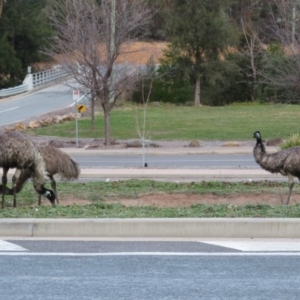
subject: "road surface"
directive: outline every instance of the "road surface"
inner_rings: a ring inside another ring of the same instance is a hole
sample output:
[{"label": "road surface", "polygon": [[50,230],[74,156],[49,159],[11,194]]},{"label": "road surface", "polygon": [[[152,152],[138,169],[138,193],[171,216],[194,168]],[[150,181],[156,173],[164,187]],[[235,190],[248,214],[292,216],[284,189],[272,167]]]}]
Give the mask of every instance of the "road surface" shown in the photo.
[{"label": "road surface", "polygon": [[1,243],[5,251],[0,251],[0,285],[1,299],[70,299],[74,300],[91,299],[173,299],[281,299],[299,299],[300,295],[299,283],[300,279],[299,241],[270,241],[264,242],[253,240],[235,241],[163,241],[52,241],[8,240]]},{"label": "road surface", "polygon": [[[160,154],[158,155],[146,155],[146,161],[149,168],[206,168],[249,168],[253,169],[254,168],[260,169],[260,168],[255,161],[252,154],[207,154],[187,155],[183,154],[173,155],[166,155]],[[116,154],[110,155],[93,154],[91,151],[90,154],[81,154],[71,155],[79,164],[81,168],[130,168],[141,167],[143,164],[142,155],[121,155]]]},{"label": "road surface", "polygon": [[72,90],[65,85],[55,85],[39,91],[29,94],[25,95],[21,95],[17,97],[12,100],[4,101],[0,101],[0,126],[6,126],[13,123],[20,122],[31,119],[35,117],[55,110],[59,110],[68,107],[74,103],[72,95]]}]

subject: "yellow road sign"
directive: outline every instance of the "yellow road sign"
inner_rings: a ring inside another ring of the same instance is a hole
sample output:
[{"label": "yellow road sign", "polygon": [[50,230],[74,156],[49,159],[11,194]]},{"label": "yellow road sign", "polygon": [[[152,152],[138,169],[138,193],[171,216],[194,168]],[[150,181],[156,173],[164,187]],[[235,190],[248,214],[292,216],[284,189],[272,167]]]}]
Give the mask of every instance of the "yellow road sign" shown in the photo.
[{"label": "yellow road sign", "polygon": [[77,108],[78,112],[85,112],[86,110],[86,106],[84,105],[77,105]]}]

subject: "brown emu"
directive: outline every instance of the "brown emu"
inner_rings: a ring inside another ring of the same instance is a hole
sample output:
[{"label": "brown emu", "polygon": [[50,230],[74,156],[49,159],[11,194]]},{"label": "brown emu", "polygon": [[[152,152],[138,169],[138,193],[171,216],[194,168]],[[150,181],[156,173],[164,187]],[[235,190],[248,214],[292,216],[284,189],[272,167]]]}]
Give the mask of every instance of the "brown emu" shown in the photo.
[{"label": "brown emu", "polygon": [[287,199],[286,204],[290,204],[289,203],[290,198],[294,184],[294,177],[297,177],[300,181],[300,147],[293,147],[271,154],[267,154],[262,139],[260,131],[254,132],[254,137],[257,141],[253,151],[254,157],[257,163],[264,169],[272,173],[279,173],[284,176],[288,176],[289,184],[289,193]]},{"label": "brown emu", "polygon": [[[49,145],[47,146],[39,146],[38,148],[45,162],[46,168],[46,172],[51,182],[51,186],[56,196],[57,203],[59,203],[57,191],[56,186],[56,182],[54,178],[54,174],[59,174],[62,180],[71,180],[78,179],[80,172],[78,165],[71,157],[59,149]],[[16,183],[16,191],[17,193],[21,191],[25,182],[33,175],[31,169],[23,169],[20,174]],[[5,191],[6,194],[13,194],[13,190],[6,188]],[[41,196],[39,195],[38,205],[42,204],[41,203]]]},{"label": "brown emu", "polygon": [[45,164],[43,157],[33,142],[20,133],[16,132],[0,132],[0,166],[3,170],[2,181],[2,208],[4,208],[4,202],[7,180],[7,174],[10,168],[17,168],[13,178],[13,185],[12,194],[14,195],[13,206],[16,207],[16,183],[20,174],[22,169],[29,169],[32,173],[33,181],[33,185],[38,194],[48,198],[54,206],[55,200],[55,195],[53,191],[45,188],[44,186]]}]

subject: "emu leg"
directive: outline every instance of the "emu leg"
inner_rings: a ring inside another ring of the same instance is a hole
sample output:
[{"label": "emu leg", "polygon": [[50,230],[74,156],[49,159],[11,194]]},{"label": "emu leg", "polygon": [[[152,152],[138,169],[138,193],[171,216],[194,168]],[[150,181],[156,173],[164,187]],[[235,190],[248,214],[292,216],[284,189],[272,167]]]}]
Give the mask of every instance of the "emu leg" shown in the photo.
[{"label": "emu leg", "polygon": [[17,187],[16,185],[21,173],[21,170],[17,169],[12,179],[12,183],[13,183],[12,187],[13,193],[13,207],[16,207],[17,206],[16,199]]},{"label": "emu leg", "polygon": [[49,179],[50,177],[51,182],[51,186],[55,194],[56,198],[57,204],[59,204],[58,193],[57,195],[56,185],[56,181],[55,181],[53,176],[52,175],[48,175]]},{"label": "emu leg", "polygon": [[16,201],[16,186],[14,185],[12,189],[13,189],[13,207],[16,207],[17,206]]},{"label": "emu leg", "polygon": [[41,194],[38,194],[38,204],[40,207],[41,203]]},{"label": "emu leg", "polygon": [[293,177],[294,176],[288,175],[289,185],[289,192],[286,204],[287,205],[289,204],[290,198],[294,184],[294,180]]},{"label": "emu leg", "polygon": [[4,209],[5,193],[6,186],[7,182],[7,175],[9,168],[3,168],[2,184],[2,209]]}]

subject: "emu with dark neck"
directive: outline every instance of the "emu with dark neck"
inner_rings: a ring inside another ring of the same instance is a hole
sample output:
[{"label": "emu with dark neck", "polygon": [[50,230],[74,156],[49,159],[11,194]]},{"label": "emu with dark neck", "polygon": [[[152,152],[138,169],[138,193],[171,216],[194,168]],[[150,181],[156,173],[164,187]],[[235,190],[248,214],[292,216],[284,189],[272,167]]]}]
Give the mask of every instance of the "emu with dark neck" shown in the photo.
[{"label": "emu with dark neck", "polygon": [[289,204],[290,198],[294,184],[294,177],[297,177],[300,181],[300,147],[294,147],[290,148],[270,154],[267,153],[264,145],[262,141],[261,133],[257,130],[254,134],[254,138],[256,138],[256,144],[253,150],[254,157],[257,163],[264,169],[272,173],[279,173],[284,176],[288,176],[289,186],[289,193],[287,199],[286,204]]}]

